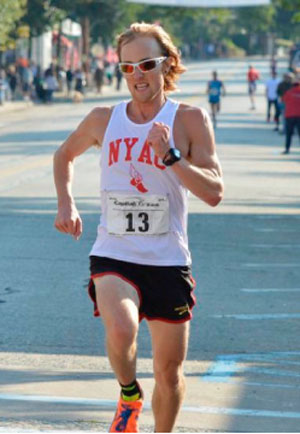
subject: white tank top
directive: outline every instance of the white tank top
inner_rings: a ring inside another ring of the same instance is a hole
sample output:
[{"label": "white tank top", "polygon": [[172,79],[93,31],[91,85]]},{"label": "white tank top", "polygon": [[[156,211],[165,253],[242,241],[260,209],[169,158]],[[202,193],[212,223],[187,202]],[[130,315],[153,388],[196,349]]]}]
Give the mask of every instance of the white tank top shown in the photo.
[{"label": "white tank top", "polygon": [[101,172],[101,217],[96,240],[89,255],[102,256],[140,264],[163,266],[191,265],[191,258],[188,247],[187,230],[187,201],[188,191],[174,172],[171,167],[165,167],[146,141],[149,131],[154,122],[162,122],[170,127],[170,146],[174,148],[173,127],[175,117],[179,104],[169,98],[154,119],[144,124],[136,124],[127,117],[127,102],[122,102],[114,107],[103,139],[100,162]]}]

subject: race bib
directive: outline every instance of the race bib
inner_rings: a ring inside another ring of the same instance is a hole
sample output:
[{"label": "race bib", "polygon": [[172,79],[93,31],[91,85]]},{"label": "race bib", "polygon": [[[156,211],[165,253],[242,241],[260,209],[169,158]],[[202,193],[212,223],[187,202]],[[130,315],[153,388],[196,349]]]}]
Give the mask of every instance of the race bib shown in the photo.
[{"label": "race bib", "polygon": [[169,202],[167,196],[157,195],[150,195],[140,196],[109,192],[107,195],[107,225],[108,233],[118,235],[159,235],[169,232]]}]

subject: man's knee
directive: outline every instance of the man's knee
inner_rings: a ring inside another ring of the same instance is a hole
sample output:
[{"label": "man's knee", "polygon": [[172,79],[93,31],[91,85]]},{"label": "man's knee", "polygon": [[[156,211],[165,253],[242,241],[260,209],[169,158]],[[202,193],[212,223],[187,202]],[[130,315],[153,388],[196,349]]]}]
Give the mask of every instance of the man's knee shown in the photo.
[{"label": "man's knee", "polygon": [[168,364],[158,365],[154,367],[154,374],[157,386],[165,390],[170,389],[172,390],[183,387],[184,383],[183,367],[182,364],[171,360]]},{"label": "man's knee", "polygon": [[134,320],[129,317],[125,316],[124,317],[120,316],[109,321],[106,325],[106,331],[107,337],[109,341],[114,343],[115,347],[121,348],[127,347],[131,345],[135,342],[137,335],[138,329],[138,325]]}]

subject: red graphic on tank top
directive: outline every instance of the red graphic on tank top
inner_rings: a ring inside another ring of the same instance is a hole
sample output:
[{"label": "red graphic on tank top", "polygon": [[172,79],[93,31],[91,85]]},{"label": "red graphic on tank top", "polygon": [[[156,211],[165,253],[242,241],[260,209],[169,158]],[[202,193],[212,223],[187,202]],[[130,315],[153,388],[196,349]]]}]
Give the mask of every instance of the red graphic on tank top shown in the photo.
[{"label": "red graphic on tank top", "polygon": [[144,186],[143,182],[143,178],[141,174],[136,170],[132,163],[130,165],[130,175],[132,179],[131,178],[130,184],[134,186],[139,192],[144,193],[148,192],[148,189]]}]

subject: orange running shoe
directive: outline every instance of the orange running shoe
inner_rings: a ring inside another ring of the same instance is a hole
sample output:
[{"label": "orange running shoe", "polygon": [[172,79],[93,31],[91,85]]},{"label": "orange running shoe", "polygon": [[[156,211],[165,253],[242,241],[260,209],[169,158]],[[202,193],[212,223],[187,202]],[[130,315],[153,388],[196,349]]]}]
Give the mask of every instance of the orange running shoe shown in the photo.
[{"label": "orange running shoe", "polygon": [[137,433],[138,431],[138,418],[142,410],[143,404],[143,400],[142,398],[136,401],[129,402],[124,400],[120,397],[115,415],[112,423],[110,427],[109,432],[118,433],[118,432]]}]

